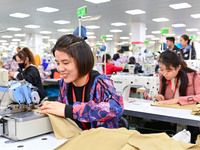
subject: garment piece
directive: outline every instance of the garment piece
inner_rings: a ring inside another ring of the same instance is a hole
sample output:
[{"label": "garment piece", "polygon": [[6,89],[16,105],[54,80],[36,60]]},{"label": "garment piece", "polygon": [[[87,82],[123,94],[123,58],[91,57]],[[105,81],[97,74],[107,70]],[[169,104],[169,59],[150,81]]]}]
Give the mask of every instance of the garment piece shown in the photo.
[{"label": "garment piece", "polygon": [[[118,67],[112,64],[110,64],[106,63],[106,75],[113,75],[111,74],[118,72],[116,71],[121,71],[124,69],[122,67]],[[105,73],[105,67],[103,67],[103,73]]]},{"label": "garment piece", "polygon": [[7,61],[6,64],[5,64],[1,67],[3,68],[10,71],[17,71],[19,68],[18,64],[15,60],[11,59]]},{"label": "garment piece", "polygon": [[[73,137],[80,134],[82,131],[77,125],[74,121],[69,118],[65,118],[50,114],[47,114],[50,120],[53,131],[57,140],[61,139],[65,139]],[[39,113],[40,113],[39,109],[35,109],[32,111]]]},{"label": "garment piece", "polygon": [[64,118],[57,116],[49,114],[46,114],[49,116],[51,123],[56,139],[65,139],[70,138],[74,136],[79,135],[82,131],[77,125],[74,121],[69,118]]},{"label": "garment piece", "polygon": [[120,150],[128,141],[128,137],[138,131],[132,130],[128,130],[124,128],[116,129],[110,129],[102,128],[101,126],[101,128],[86,130],[82,132],[81,133],[81,134],[70,139],[66,142],[60,146],[55,149],[56,150]]},{"label": "garment piece", "polygon": [[[179,102],[181,105],[185,105],[196,104],[198,102],[200,102],[200,72],[196,72],[196,74],[193,72],[189,73],[187,73],[188,80],[188,84],[186,92],[186,96],[181,96],[178,98]],[[168,100],[173,98],[173,92],[169,85],[169,83],[170,82],[166,81],[166,86],[165,93],[164,98],[165,96],[165,100]],[[162,80],[162,76],[163,78],[162,74],[160,77],[160,81],[159,92],[161,95]]]},{"label": "garment piece", "polygon": [[152,106],[165,107],[179,109],[185,109],[192,110],[195,106],[195,104],[190,105],[186,105],[182,106],[179,104],[168,105],[162,104],[154,103],[150,105]]},{"label": "garment piece", "polygon": [[200,133],[197,137],[196,143],[194,144],[200,145]]},{"label": "garment piece", "polygon": [[38,90],[37,90],[39,94],[40,98],[40,100],[44,99],[45,95],[46,96],[45,92],[40,76],[38,69],[35,66],[31,65],[29,67],[22,71],[19,70],[20,74],[19,72],[16,78],[17,80],[21,80],[25,79],[26,81],[30,83],[34,86],[38,88]]},{"label": "garment piece", "polygon": [[[80,102],[78,101],[73,104],[71,104],[70,99],[68,92],[70,91],[70,84],[65,83],[63,78],[59,83],[60,87],[60,91],[59,96],[57,101],[66,104],[65,111],[65,117],[68,117],[72,119],[80,121],[84,123],[91,123],[91,128],[103,127],[110,128],[117,128],[118,126],[118,122],[121,117],[123,113],[124,106],[123,103],[123,99],[121,95],[117,94],[114,87],[113,82],[111,79],[104,75],[100,75],[97,71],[93,71],[90,75],[91,80],[93,78],[94,80],[89,81],[85,91],[86,93],[86,98],[85,102]],[[97,76],[95,75],[98,74]]]},{"label": "garment piece", "polygon": [[200,104],[199,104],[195,105],[196,106],[192,109],[192,113],[190,114],[195,115],[200,115]]},{"label": "garment piece", "polygon": [[130,136],[128,141],[129,147],[129,149],[122,149],[125,150],[132,150],[130,149],[130,145],[134,148],[133,150],[136,148],[139,150],[198,150],[200,147],[200,146],[186,143],[176,141],[171,138],[165,133],[148,134],[144,134],[136,133]]},{"label": "garment piece", "polygon": [[137,150],[199,150],[200,146],[181,142],[176,141],[169,137],[166,133],[146,134],[141,134],[137,131],[135,130],[128,130],[124,128],[116,129],[97,128],[97,129],[86,130],[82,132],[81,133],[80,135],[73,137],[63,144],[55,149],[56,150],[80,150],[78,149],[85,150]]}]

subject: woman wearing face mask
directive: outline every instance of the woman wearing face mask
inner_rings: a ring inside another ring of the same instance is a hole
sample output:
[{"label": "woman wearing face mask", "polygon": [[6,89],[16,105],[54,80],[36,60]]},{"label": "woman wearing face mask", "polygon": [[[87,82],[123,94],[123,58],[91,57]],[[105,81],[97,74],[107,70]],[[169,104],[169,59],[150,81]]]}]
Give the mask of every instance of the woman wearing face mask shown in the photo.
[{"label": "woman wearing face mask", "polygon": [[25,79],[26,81],[30,83],[34,86],[38,88],[38,92],[40,97],[40,100],[44,99],[45,95],[46,96],[44,88],[41,81],[40,75],[38,69],[34,66],[35,64],[35,60],[32,52],[26,47],[24,48],[16,54],[16,60],[18,64],[19,68],[18,72],[9,72],[9,78],[11,79],[13,78],[17,80],[21,80]]},{"label": "woman wearing face mask", "polygon": [[96,71],[92,70],[94,65],[94,58],[90,46],[81,38],[77,36],[69,34],[70,35],[65,35],[59,38],[52,50],[57,64],[57,69],[63,77],[60,81],[60,93],[57,102],[50,102],[46,101],[40,108],[40,113],[48,113],[67,118],[73,119],[78,125],[78,126],[84,130],[87,129],[100,127],[113,128],[118,128],[118,122],[123,113],[123,101],[122,96],[118,95],[115,90],[112,80],[107,77],[106,75],[100,74]]},{"label": "woman wearing face mask", "polygon": [[190,52],[191,54],[191,59],[196,59],[196,53],[193,42],[192,43],[190,46],[190,40],[188,35],[182,35],[180,38],[180,43],[183,47],[180,51],[182,55],[184,60],[188,60],[190,57]]}]

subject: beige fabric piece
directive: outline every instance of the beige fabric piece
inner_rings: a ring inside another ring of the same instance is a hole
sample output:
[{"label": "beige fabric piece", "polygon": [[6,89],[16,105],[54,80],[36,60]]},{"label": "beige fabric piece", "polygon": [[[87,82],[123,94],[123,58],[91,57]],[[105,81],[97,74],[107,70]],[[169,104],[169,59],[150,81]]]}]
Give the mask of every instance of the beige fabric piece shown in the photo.
[{"label": "beige fabric piece", "polygon": [[165,107],[179,109],[187,109],[192,110],[195,106],[197,104],[187,105],[182,106],[179,104],[167,105],[155,103],[151,104],[151,106]]},{"label": "beige fabric piece", "polygon": [[200,104],[198,104],[192,109],[192,113],[190,114],[195,115],[200,115]]},{"label": "beige fabric piece", "polygon": [[[48,115],[51,122],[52,127],[55,135],[56,139],[65,139],[78,135],[82,132],[82,129],[78,127],[78,126],[74,121],[69,118],[65,118],[49,114],[46,115]],[[37,109],[32,111],[39,112],[39,110]]]},{"label": "beige fabric piece", "polygon": [[49,114],[48,115],[50,119],[51,123],[56,139],[66,139],[80,134],[82,131],[74,121],[69,118],[64,118]]},{"label": "beige fabric piece", "polygon": [[169,137],[168,135],[164,133],[150,134],[143,134],[137,133],[139,134],[133,134],[133,135],[129,137],[129,141],[128,142],[129,146],[128,149],[122,149],[125,150],[131,150],[130,148],[130,144],[133,148],[133,150],[136,148],[137,148],[140,150],[175,150],[196,150],[200,149],[200,146],[195,145],[191,144],[184,143],[182,142],[178,142]]},{"label": "beige fabric piece", "polygon": [[199,145],[200,145],[200,133],[197,137],[196,144]]},{"label": "beige fabric piece", "polygon": [[66,142],[62,145],[56,148],[55,150],[200,150],[200,146],[181,142],[178,142],[169,137],[168,135],[164,133],[156,134],[141,134],[138,132],[134,130],[128,130],[124,128],[116,129],[96,128],[98,129],[94,129],[83,131],[80,135],[73,137]]},{"label": "beige fabric piece", "polygon": [[57,148],[55,149],[58,150],[120,150],[128,141],[128,137],[133,134],[137,132],[137,131],[132,130],[128,130],[124,128],[116,129],[110,129],[99,127],[101,128],[87,130],[83,131],[79,136],[74,137],[70,139],[65,143]]}]

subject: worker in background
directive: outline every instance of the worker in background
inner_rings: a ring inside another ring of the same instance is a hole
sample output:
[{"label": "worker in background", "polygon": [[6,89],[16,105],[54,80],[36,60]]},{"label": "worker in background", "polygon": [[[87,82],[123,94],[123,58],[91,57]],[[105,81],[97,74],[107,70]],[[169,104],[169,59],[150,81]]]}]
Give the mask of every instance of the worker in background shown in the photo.
[{"label": "worker in background", "polygon": [[[180,103],[178,104],[182,105],[186,105],[195,104],[200,101],[200,73],[192,69],[187,67],[181,55],[169,50],[168,50],[160,54],[159,60],[160,74],[161,74],[160,79],[160,84],[159,93],[156,97],[156,100],[158,100],[160,104],[164,104],[168,105]],[[191,127],[189,125],[188,129],[192,132],[192,140],[191,140],[194,144],[197,135],[200,133],[199,128]]]},{"label": "worker in background", "polygon": [[19,68],[18,63],[16,61],[16,55],[14,55],[11,60],[10,58],[2,67],[3,68],[10,71],[17,71]]},{"label": "worker in background", "polygon": [[[125,67],[126,64],[123,64],[122,67],[118,67],[110,63],[111,61],[111,56],[108,54],[106,54],[106,75],[112,75],[114,71],[116,73],[118,71],[123,71]],[[105,67],[103,64],[103,72],[105,75]],[[103,55],[102,62],[104,62],[104,59],[105,55]]]},{"label": "worker in background", "polygon": [[180,52],[181,52],[182,55],[184,60],[188,60],[190,57],[190,50],[191,52],[191,59],[196,59],[196,51],[194,47],[194,43],[192,42],[191,46],[190,44],[190,40],[188,35],[182,35],[180,38],[180,43],[183,47]]},{"label": "worker in background", "polygon": [[84,130],[92,128],[102,127],[111,128],[118,128],[118,122],[121,117],[123,113],[123,101],[122,96],[118,95],[115,90],[112,80],[106,76],[102,74],[102,75],[96,71],[92,70],[94,65],[94,58],[90,47],[83,38],[70,34],[69,35],[65,35],[59,38],[52,50],[54,56],[57,64],[57,69],[63,77],[59,82],[60,88],[60,93],[57,102],[50,102],[46,101],[40,108],[40,113],[48,113],[67,118],[71,118],[76,122],[78,126]]},{"label": "worker in background", "polygon": [[113,55],[113,60],[115,61],[120,58],[120,54],[119,56],[120,50],[118,50],[116,54]]},{"label": "worker in background", "polygon": [[21,50],[21,47],[17,47],[16,49],[17,53]]},{"label": "worker in background", "polygon": [[179,52],[180,50],[175,44],[174,46],[175,38],[173,37],[168,37],[166,38],[166,42],[168,49],[168,50],[172,50],[176,52]]},{"label": "worker in background", "polygon": [[46,96],[44,88],[42,84],[41,78],[38,69],[34,66],[35,64],[35,60],[33,54],[29,49],[30,48],[25,47],[16,54],[16,60],[18,64],[19,68],[17,72],[9,72],[9,79],[23,80],[24,79],[28,82],[32,84],[34,86],[38,88],[38,92],[40,97],[40,100],[43,100],[45,97]]}]

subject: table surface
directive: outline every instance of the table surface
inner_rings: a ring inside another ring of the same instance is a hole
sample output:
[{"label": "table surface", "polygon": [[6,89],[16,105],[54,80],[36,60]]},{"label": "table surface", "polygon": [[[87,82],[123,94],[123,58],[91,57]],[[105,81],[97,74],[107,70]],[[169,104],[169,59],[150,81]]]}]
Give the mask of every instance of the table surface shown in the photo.
[{"label": "table surface", "polygon": [[124,104],[124,114],[132,116],[145,118],[169,122],[182,124],[184,125],[199,126],[200,128],[200,116],[192,115],[191,114],[192,110],[180,109],[171,108],[163,107],[151,106],[151,102],[152,103],[154,102],[150,100],[136,99],[131,99],[130,97],[129,101],[133,100],[133,102],[129,102],[125,101]]},{"label": "table surface", "polygon": [[[61,145],[65,142],[67,141],[67,139],[61,140],[56,140],[56,139],[53,133],[49,133],[47,134],[46,134],[39,136],[24,140],[20,141],[12,142],[11,143],[9,139],[2,137],[0,137],[0,149],[5,150],[52,150]],[[23,144],[23,147],[19,147],[17,146],[22,146]]]}]

